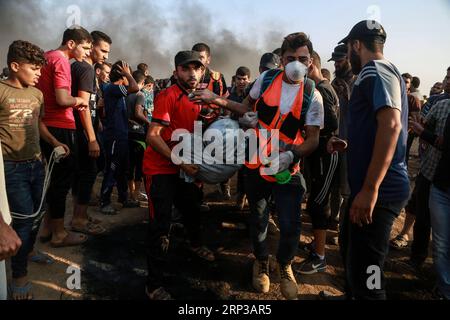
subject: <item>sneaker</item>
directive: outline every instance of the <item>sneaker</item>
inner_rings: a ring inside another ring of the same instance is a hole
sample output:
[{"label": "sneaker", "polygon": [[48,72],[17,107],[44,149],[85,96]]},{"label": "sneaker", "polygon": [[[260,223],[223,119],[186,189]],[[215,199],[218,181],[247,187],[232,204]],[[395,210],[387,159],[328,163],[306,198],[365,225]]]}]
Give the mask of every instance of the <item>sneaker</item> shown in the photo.
[{"label": "sneaker", "polygon": [[268,293],[270,289],[269,266],[269,262],[268,260],[264,261],[255,260],[254,264],[253,265],[253,270],[252,283],[255,290],[260,293]]},{"label": "sneaker", "polygon": [[114,207],[110,204],[107,205],[103,206],[102,206],[100,211],[101,211],[102,214],[109,215],[116,215],[117,213],[117,212]]},{"label": "sneaker", "polygon": [[408,247],[409,243],[409,239],[408,235],[398,235],[398,236],[390,241],[390,247],[393,249],[402,249]]},{"label": "sneaker", "polygon": [[297,300],[298,298],[298,286],[295,277],[293,273],[291,264],[290,263],[286,265],[282,265],[278,264],[278,266],[280,274],[281,281],[280,282],[280,289],[283,296],[288,300]]},{"label": "sneaker", "polygon": [[325,272],[327,267],[326,259],[321,259],[314,253],[312,253],[309,258],[302,262],[299,267],[297,271],[298,272],[302,274],[309,275],[321,272]]},{"label": "sneaker", "polygon": [[123,203],[123,208],[139,208],[140,206],[140,205],[139,201],[130,199],[127,200],[127,201]]}]

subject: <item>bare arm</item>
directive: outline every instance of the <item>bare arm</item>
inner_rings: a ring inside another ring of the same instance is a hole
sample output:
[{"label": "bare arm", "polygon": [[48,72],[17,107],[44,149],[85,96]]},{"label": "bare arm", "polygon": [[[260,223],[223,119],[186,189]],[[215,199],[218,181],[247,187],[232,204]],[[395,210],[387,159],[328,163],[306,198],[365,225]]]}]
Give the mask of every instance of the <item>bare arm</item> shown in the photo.
[{"label": "bare arm", "polygon": [[384,108],[377,112],[377,130],[372,157],[362,189],[356,197],[352,205],[350,212],[350,218],[353,223],[360,226],[372,223],[372,216],[374,208],[378,199],[378,192],[390,166],[395,152],[399,136],[402,128],[401,119],[401,114],[398,109],[388,108]]},{"label": "bare arm", "polygon": [[204,90],[194,91],[194,98],[191,100],[198,102],[203,102],[209,104],[213,104],[218,106],[222,108],[237,114],[241,116],[248,112],[251,106],[253,106],[254,102],[249,96],[241,103],[236,102],[219,96],[206,89]]},{"label": "bare arm", "polygon": [[70,153],[70,150],[68,146],[58,141],[48,130],[48,129],[41,119],[39,121],[39,125],[40,137],[46,142],[55,148],[59,146],[61,146],[65,149],[67,157]]},{"label": "bare arm", "polygon": [[[100,155],[100,148],[98,144],[92,122],[90,110],[89,108],[87,108],[78,111],[82,125],[84,129],[88,143],[89,156],[93,158],[98,158]],[[85,91],[78,91],[78,97],[82,98],[85,101],[89,101],[90,97],[90,93]]]},{"label": "bare arm", "polygon": [[[172,162],[172,153],[166,142],[161,138],[161,133],[164,128],[164,126],[160,124],[156,123],[151,123],[150,127],[147,134],[147,144],[153,148],[157,152]],[[182,164],[180,167],[190,176],[195,176],[198,171],[198,167],[191,165]],[[182,161],[179,162],[182,163]]]},{"label": "bare arm", "polygon": [[16,233],[10,226],[6,224],[0,211],[0,262],[10,257],[15,255],[19,249],[21,247],[22,243],[20,239]]},{"label": "bare arm", "polygon": [[83,100],[82,98],[78,97],[72,97],[66,89],[55,89],[55,93],[56,101],[59,106],[67,108],[68,107],[88,106],[88,100]]},{"label": "bare arm", "polygon": [[307,126],[305,127],[306,135],[304,143],[299,146],[294,146],[292,150],[296,156],[300,158],[308,156],[316,150],[319,145],[319,143],[320,127],[316,126]]},{"label": "bare arm", "polygon": [[145,115],[143,106],[139,105],[137,105],[135,109],[135,117],[140,123],[144,123],[150,126],[151,123]]}]

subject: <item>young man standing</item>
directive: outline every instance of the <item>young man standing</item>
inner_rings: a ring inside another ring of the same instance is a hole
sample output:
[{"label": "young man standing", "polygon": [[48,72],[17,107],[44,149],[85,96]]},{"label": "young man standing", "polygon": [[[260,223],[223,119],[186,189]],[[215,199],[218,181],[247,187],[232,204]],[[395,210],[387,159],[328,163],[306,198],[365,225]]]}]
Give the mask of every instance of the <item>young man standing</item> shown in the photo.
[{"label": "young man standing", "polygon": [[146,78],[143,72],[137,69],[133,74],[133,77],[140,88],[139,92],[128,95],[126,100],[127,106],[129,129],[128,135],[129,139],[129,155],[130,163],[128,173],[128,181],[129,195],[132,201],[136,202],[149,200],[140,195],[143,178],[142,167],[144,154],[146,147],[146,131],[150,124],[150,122],[145,114],[145,97],[142,91]]},{"label": "young man standing", "polygon": [[188,183],[180,177],[180,169],[189,176],[195,176],[198,170],[197,166],[184,164],[178,166],[173,163],[171,149],[175,146],[171,139],[173,132],[178,129],[184,129],[192,133],[194,129],[194,123],[199,120],[201,106],[189,100],[188,95],[196,90],[205,71],[205,67],[198,52],[190,51],[183,51],[176,54],[175,61],[177,83],[169,88],[160,92],[155,101],[155,108],[152,121],[147,136],[148,146],[144,158],[144,172],[146,179],[146,188],[149,201],[150,216],[149,235],[147,293],[150,299],[166,299],[170,297],[164,287],[163,274],[165,262],[164,257],[170,244],[170,228],[173,204],[184,217],[184,224],[188,232],[192,253],[205,260],[211,261],[215,259],[214,254],[207,248],[202,245],[200,233],[200,208],[203,194],[200,188],[194,183]]},{"label": "young man standing", "polygon": [[[44,52],[38,47],[26,41],[15,41],[10,45],[7,58],[10,71],[9,77],[5,80],[0,82],[0,137],[4,161],[6,188],[10,209],[13,219],[12,226],[19,237],[22,244],[16,255],[12,257],[12,300],[27,300],[32,299],[32,288],[27,276],[28,256],[33,249],[42,216],[42,205],[45,171],[39,141],[40,137],[53,148],[60,146],[64,148],[67,154],[70,152],[68,147],[61,143],[50,134],[45,125],[41,120],[44,112],[42,92],[34,87],[41,74],[41,68],[45,63]],[[11,232],[4,228],[2,219],[0,217],[1,233],[12,236]],[[3,251],[0,255],[4,255]]]},{"label": "young man standing", "polygon": [[[320,129],[323,128],[323,102],[319,92],[314,87],[314,83],[306,77],[308,68],[311,66],[313,49],[312,43],[304,33],[295,33],[286,37],[282,46],[282,64],[285,70],[273,70],[265,72],[256,80],[248,98],[241,104],[220,97],[207,90],[194,93],[195,100],[214,104],[242,115],[251,110],[258,112],[257,128],[272,130],[279,133],[280,150],[272,150],[279,153],[267,170],[259,158],[255,164],[251,161],[246,179],[245,186],[251,211],[250,223],[255,259],[253,270],[253,286],[258,292],[267,293],[270,289],[269,266],[269,252],[267,244],[267,233],[269,217],[268,202],[270,197],[273,196],[279,220],[280,230],[280,238],[277,256],[278,268],[281,280],[281,292],[286,299],[297,300],[298,288],[291,264],[296,254],[301,230],[301,207],[304,191],[299,164],[300,159],[311,154],[318,146]],[[273,175],[290,171],[290,183],[279,185]],[[266,171],[272,171],[270,177]]]},{"label": "young man standing", "polygon": [[[387,35],[384,29],[377,21],[360,21],[341,42],[347,45],[348,53],[354,74],[359,74],[354,86],[348,110],[348,174],[351,192],[350,204],[345,216],[342,229],[341,245],[343,250],[347,280],[348,296],[357,299],[386,299],[384,270],[384,264],[389,246],[389,240],[393,223],[409,198],[409,183],[406,160],[406,151],[408,120],[408,102],[405,84],[397,68],[384,58],[383,50]],[[367,273],[372,269],[377,270],[381,278],[380,287],[371,287],[368,283],[374,271]],[[332,146],[336,139],[332,139],[329,144]]]},{"label": "young man standing", "polygon": [[129,94],[138,92],[140,88],[132,76],[130,68],[128,64],[122,61],[118,61],[113,65],[110,77],[111,83],[104,86],[104,97],[106,120],[104,132],[104,136],[106,164],[104,178],[101,189],[101,211],[103,214],[110,215],[116,214],[116,210],[111,206],[111,196],[114,186],[117,186],[119,197],[118,201],[123,204],[123,208],[134,208],[139,207],[139,204],[128,199],[127,172],[129,163],[128,126],[128,115],[126,103],[126,98]]},{"label": "young man standing", "polygon": [[[91,35],[84,28],[71,28],[64,32],[62,44],[58,49],[47,52],[45,56],[47,63],[42,69],[40,78],[37,87],[44,93],[45,111],[43,122],[47,125],[49,132],[57,139],[70,147],[71,154],[63,160],[55,164],[52,172],[50,185],[47,194],[48,211],[42,232],[41,240],[45,242],[50,241],[53,247],[63,247],[81,244],[88,239],[85,235],[66,231],[64,224],[65,207],[67,194],[72,185],[72,181],[76,166],[77,147],[76,142],[76,125],[73,110],[81,110],[87,108],[90,102],[86,99],[71,96],[71,88],[72,84],[71,71],[69,60],[74,59],[82,62],[90,53],[92,41]],[[41,147],[48,162],[55,146],[43,141]]]},{"label": "young man standing", "polygon": [[95,31],[91,33],[93,40],[93,46],[90,55],[84,61],[80,62],[76,61],[71,65],[72,77],[72,95],[89,101],[89,107],[82,111],[74,111],[74,115],[77,128],[76,134],[78,150],[77,164],[72,187],[73,200],[74,204],[73,217],[71,225],[73,231],[79,232],[88,235],[97,235],[105,232],[104,228],[99,225],[100,222],[89,217],[87,211],[91,196],[92,190],[97,174],[97,159],[100,155],[100,147],[97,141],[99,124],[99,120],[96,99],[97,82],[93,65],[97,63],[102,64],[107,60],[112,42],[109,36],[99,31]]},{"label": "young man standing", "polygon": [[[212,57],[210,47],[204,43],[198,43],[193,46],[192,51],[199,52],[202,62],[206,67],[206,69],[203,78],[200,83],[198,89],[207,89],[221,97],[226,98],[229,96],[228,88],[226,84],[225,79],[222,73],[211,70],[210,67]],[[203,114],[205,113],[204,121],[206,126],[213,122],[221,113],[224,115],[229,115],[228,111],[215,108],[209,108],[209,106],[204,106]],[[220,183],[219,190],[225,201],[231,199],[231,188],[229,183]]]},{"label": "young man standing", "polygon": [[331,187],[334,182],[338,172],[339,158],[338,154],[334,154],[330,155],[327,151],[327,144],[330,138],[336,134],[338,127],[338,120],[339,98],[328,80],[324,78],[321,72],[321,60],[319,55],[313,51],[313,63],[309,70],[309,78],[315,82],[317,90],[319,91],[323,99],[324,113],[324,127],[320,133],[319,147],[310,156],[305,159],[305,164],[309,166],[311,188],[309,198],[308,196],[307,210],[311,217],[313,228],[314,239],[311,248],[310,256],[301,264],[298,270],[301,274],[313,274],[319,272],[325,272],[327,265],[325,257],[325,250],[327,230],[329,229],[329,216],[326,211],[326,207],[330,200]]}]

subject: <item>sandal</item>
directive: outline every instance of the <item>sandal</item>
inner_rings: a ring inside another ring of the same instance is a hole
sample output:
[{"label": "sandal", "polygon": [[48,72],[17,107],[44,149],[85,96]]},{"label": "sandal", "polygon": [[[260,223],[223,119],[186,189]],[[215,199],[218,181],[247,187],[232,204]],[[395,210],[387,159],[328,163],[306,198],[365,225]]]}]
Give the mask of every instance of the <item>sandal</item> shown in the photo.
[{"label": "sandal", "polygon": [[54,263],[56,261],[49,256],[39,251],[37,251],[34,255],[30,255],[29,257],[29,261],[35,263],[43,265],[50,265]]},{"label": "sandal", "polygon": [[[16,286],[12,283],[10,287],[11,292],[11,296],[12,300],[16,301],[20,301],[33,300],[33,296],[32,291],[33,288],[31,283],[29,281],[25,286],[21,287]],[[18,297],[26,297],[25,299],[21,299]]]},{"label": "sandal", "polygon": [[391,248],[396,249],[402,249],[408,247],[409,243],[407,235],[402,235],[404,236],[398,235],[396,238],[391,240],[390,243]]},{"label": "sandal", "polygon": [[54,248],[58,248],[71,247],[80,245],[84,243],[88,240],[88,238],[85,234],[75,233],[69,232],[65,238],[60,242],[56,243],[52,242],[50,242],[50,246]]},{"label": "sandal", "polygon": [[88,235],[95,236],[100,235],[106,232],[106,229],[102,226],[98,224],[96,224],[92,222],[88,222],[85,226],[81,228],[72,226],[71,229],[72,231],[83,234]]},{"label": "sandal", "polygon": [[196,248],[191,247],[190,250],[200,258],[209,262],[214,262],[215,260],[215,256],[213,252],[211,250],[204,246]]}]

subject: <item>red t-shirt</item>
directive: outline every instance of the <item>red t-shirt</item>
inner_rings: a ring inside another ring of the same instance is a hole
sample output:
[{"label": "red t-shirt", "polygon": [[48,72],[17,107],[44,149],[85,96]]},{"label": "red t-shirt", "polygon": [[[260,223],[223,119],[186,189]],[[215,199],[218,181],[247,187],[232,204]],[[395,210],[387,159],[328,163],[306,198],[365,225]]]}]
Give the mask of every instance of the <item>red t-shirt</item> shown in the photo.
[{"label": "red t-shirt", "polygon": [[[177,85],[174,85],[169,88],[159,93],[155,101],[154,111],[152,117],[152,121],[162,124],[166,127],[162,131],[161,136],[171,149],[177,144],[171,141],[172,133],[177,129],[184,129],[192,133],[194,130],[194,122],[197,121],[201,110],[200,106],[190,101],[186,93]],[[145,175],[177,174],[179,171],[179,167],[175,165],[168,159],[148,146],[144,156],[143,170]]]},{"label": "red t-shirt", "polygon": [[75,120],[73,114],[73,107],[62,107],[57,104],[56,100],[55,89],[66,89],[70,96],[71,92],[71,69],[69,60],[64,56],[62,52],[58,50],[45,52],[45,57],[47,61],[46,65],[41,70],[41,76],[37,85],[37,88],[41,90],[44,96],[45,114],[42,121],[49,127],[53,127],[67,129],[76,129]]}]

